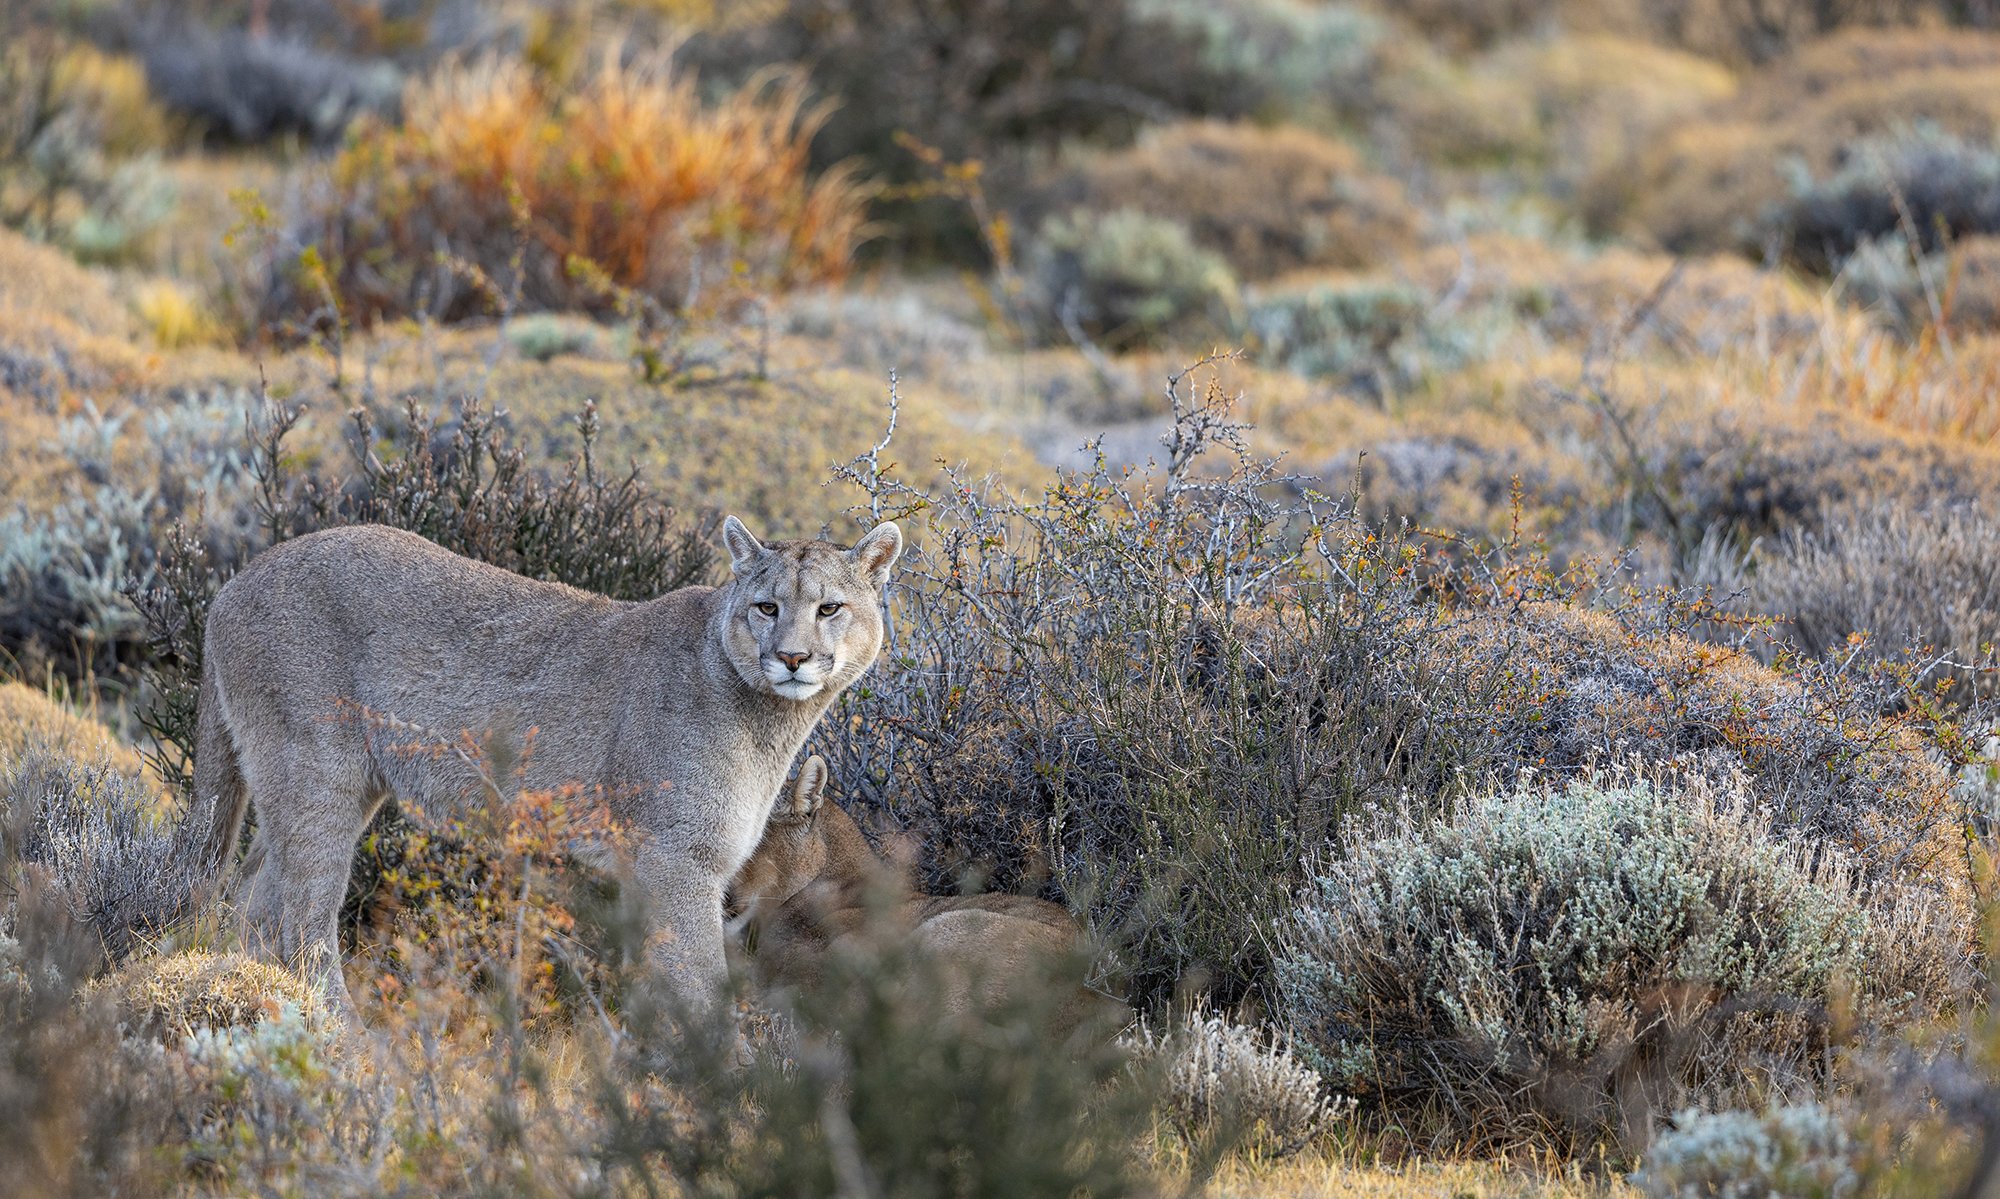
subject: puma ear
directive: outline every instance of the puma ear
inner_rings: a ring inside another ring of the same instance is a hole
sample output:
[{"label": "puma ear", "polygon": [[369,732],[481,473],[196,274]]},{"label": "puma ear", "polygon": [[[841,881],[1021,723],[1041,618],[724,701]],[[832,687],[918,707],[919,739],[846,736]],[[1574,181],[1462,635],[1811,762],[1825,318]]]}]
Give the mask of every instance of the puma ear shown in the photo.
[{"label": "puma ear", "polygon": [[828,769],[823,758],[816,754],[809,757],[801,766],[797,777],[792,786],[788,811],[793,817],[803,819],[813,816],[824,799],[824,790],[828,777]]},{"label": "puma ear", "polygon": [[735,515],[728,515],[723,522],[722,539],[730,555],[732,573],[740,576],[766,552],[764,547]]},{"label": "puma ear", "polygon": [[849,552],[849,557],[877,589],[885,584],[904,547],[903,533],[895,522],[889,521],[879,525],[862,538]]}]

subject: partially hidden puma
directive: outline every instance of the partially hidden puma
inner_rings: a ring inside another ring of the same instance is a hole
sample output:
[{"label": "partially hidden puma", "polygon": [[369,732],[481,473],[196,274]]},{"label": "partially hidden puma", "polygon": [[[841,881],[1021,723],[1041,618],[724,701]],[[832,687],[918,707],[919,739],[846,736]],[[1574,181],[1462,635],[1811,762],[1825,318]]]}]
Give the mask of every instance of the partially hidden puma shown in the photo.
[{"label": "partially hidden puma", "polygon": [[1059,1041],[1082,1029],[1110,1034],[1126,1021],[1129,1009],[1084,985],[1084,932],[1063,906],[1031,897],[997,893],[954,896],[918,895],[899,868],[875,852],[851,816],[824,797],[829,771],[817,754],[802,764],[797,779],[776,806],[762,840],[730,886],[735,929],[750,943],[752,972],[765,986],[810,987],[819,984],[826,959],[869,936],[908,935],[912,949],[937,968],[942,1011],[954,1016],[978,1016],[1024,997],[1021,987],[1054,987],[1053,1001],[1043,1005],[1050,1039]]},{"label": "partially hidden puma", "polygon": [[337,956],[336,923],[355,846],[376,808],[391,794],[428,812],[449,811],[480,793],[476,765],[453,755],[400,753],[382,727],[533,736],[521,766],[523,788],[598,787],[612,816],[633,833],[632,868],[655,925],[653,957],[688,1001],[704,1005],[726,977],[723,892],[756,845],[794,758],[832,701],[874,663],[884,638],[883,591],[904,546],[898,526],[884,522],[849,549],[824,541],[759,541],[733,516],[722,527],[733,576],[725,586],[684,588],[644,602],[626,602],[516,575],[448,552],[413,534],[373,525],[330,529],[282,543],[258,556],[218,592],[207,619],[195,765],[197,792],[217,800],[210,859],[229,864],[248,806],[256,809],[256,831],[238,903],[251,949],[310,970],[335,1004],[351,1011]]}]

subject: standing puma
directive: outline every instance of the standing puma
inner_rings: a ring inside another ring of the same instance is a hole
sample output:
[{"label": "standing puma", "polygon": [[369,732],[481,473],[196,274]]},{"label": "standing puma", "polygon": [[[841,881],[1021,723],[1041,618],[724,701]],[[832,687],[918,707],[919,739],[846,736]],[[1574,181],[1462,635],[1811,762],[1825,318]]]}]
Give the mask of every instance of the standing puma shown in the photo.
[{"label": "standing puma", "polygon": [[655,920],[656,959],[689,1002],[703,1003],[726,975],[722,903],[725,886],[754,848],[793,758],[833,699],[873,664],[883,640],[882,592],[904,544],[897,525],[884,522],[849,550],[821,540],[760,543],[732,516],[722,530],[734,577],[725,587],[687,587],[646,602],[629,603],[523,577],[452,554],[413,534],[373,525],[332,529],[285,542],[260,555],[218,592],[207,621],[196,762],[197,792],[218,798],[212,860],[229,863],[248,803],[257,805],[256,865],[241,903],[252,947],[314,970],[336,1004],[348,999],[337,963],[336,922],[355,845],[377,806],[392,793],[429,811],[449,811],[478,791],[474,767],[450,755],[415,754],[382,745],[376,718],[451,736],[463,730],[533,738],[520,781],[529,789],[575,782],[600,788],[611,814],[635,834],[634,872]]},{"label": "standing puma", "polygon": [[[997,893],[946,897],[917,895],[896,868],[876,854],[850,816],[823,798],[828,768],[816,754],[803,763],[796,781],[776,806],[760,843],[729,888],[737,927],[754,934],[753,967],[763,982],[788,986],[811,985],[819,979],[821,959],[878,920],[912,936],[914,949],[939,967],[946,990],[940,999],[943,1010],[957,1016],[1018,997],[1020,986],[1055,981],[1052,971],[1080,964],[1085,937],[1073,917],[1060,905],[1029,897]],[[1109,1030],[1131,1014],[1122,1005],[1087,988],[1079,975],[1050,1012],[1049,1031],[1059,1041],[1089,1020]]]}]

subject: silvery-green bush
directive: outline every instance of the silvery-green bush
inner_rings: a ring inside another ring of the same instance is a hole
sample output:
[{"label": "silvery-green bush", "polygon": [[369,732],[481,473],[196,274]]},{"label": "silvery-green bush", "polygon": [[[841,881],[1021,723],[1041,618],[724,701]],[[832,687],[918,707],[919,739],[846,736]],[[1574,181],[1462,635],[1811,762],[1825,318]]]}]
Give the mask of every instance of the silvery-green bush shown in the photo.
[{"label": "silvery-green bush", "polygon": [[1485,320],[1445,315],[1432,297],[1407,283],[1359,282],[1342,284],[1326,283],[1276,289],[1257,296],[1248,303],[1241,332],[1260,359],[1303,375],[1332,378],[1379,393],[1412,385],[1429,373],[1455,369],[1487,356],[1506,329],[1497,314]]},{"label": "silvery-green bush", "polygon": [[1167,1122],[1182,1136],[1197,1141],[1220,1138],[1231,1147],[1252,1148],[1270,1157],[1294,1153],[1332,1131],[1353,1107],[1352,1099],[1328,1094],[1318,1073],[1296,1055],[1290,1035],[1240,1023],[1199,1008],[1162,1033],[1142,1025],[1125,1043],[1139,1063],[1158,1067],[1161,1082],[1160,1109]]},{"label": "silvery-green bush", "polygon": [[1832,1013],[1852,1007],[1865,1019],[1899,1019],[1949,1004],[1962,947],[1946,923],[1913,920],[1924,900],[1863,885],[1835,850],[1782,840],[1754,810],[1748,791],[1687,778],[1601,775],[1565,786],[1480,796],[1439,818],[1386,814],[1308,886],[1284,937],[1278,972],[1289,1019],[1336,1087],[1379,1098],[1429,1096],[1479,1134],[1637,1138],[1652,1114],[1762,1086],[1782,1090],[1815,1082],[1835,1025]]},{"label": "silvery-green bush", "polygon": [[1087,336],[1115,348],[1159,343],[1166,338],[1228,328],[1238,303],[1238,284],[1224,258],[1198,245],[1184,224],[1127,209],[1104,213],[1080,209],[1045,220],[1027,258],[1028,301],[1047,336],[1056,341]]},{"label": "silvery-green bush", "polygon": [[1657,1138],[1646,1155],[1643,1169],[1632,1179],[1652,1199],[1843,1199],[1857,1193],[1861,1180],[1854,1159],[1853,1140],[1837,1115],[1818,1103],[1774,1106],[1761,1113],[1739,1110],[1710,1113],[1689,1110],[1676,1117],[1675,1126]]}]

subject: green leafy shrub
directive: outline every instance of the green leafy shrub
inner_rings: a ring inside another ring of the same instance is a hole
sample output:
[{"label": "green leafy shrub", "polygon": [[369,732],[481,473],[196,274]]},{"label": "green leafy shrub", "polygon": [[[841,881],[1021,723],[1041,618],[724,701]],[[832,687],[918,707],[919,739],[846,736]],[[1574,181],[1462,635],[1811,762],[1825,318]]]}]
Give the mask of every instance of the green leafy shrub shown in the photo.
[{"label": "green leafy shrub", "polygon": [[1691,1110],[1678,1114],[1672,1128],[1659,1136],[1649,1149],[1636,1180],[1649,1199],[1846,1199],[1861,1192],[1862,1177],[1854,1161],[1856,1147],[1839,1115],[1816,1103],[1774,1106],[1761,1112],[1737,1110],[1713,1113]]},{"label": "green leafy shrub", "polygon": [[1197,245],[1185,226],[1128,209],[1103,214],[1080,209],[1045,220],[1028,254],[1027,269],[1032,310],[1051,340],[1091,337],[1118,349],[1227,329],[1237,302],[1236,282],[1224,258]]},{"label": "green leafy shrub", "polygon": [[1466,1131],[1589,1140],[1607,1133],[1642,1139],[1648,1114],[1764,1086],[1783,1092],[1813,1080],[1837,1031],[1832,1012],[1852,1000],[1866,1016],[1919,1017],[1948,1008],[1960,998],[1948,979],[1964,957],[1963,936],[1938,923],[1921,940],[1897,907],[1934,903],[1933,897],[1861,887],[1839,854],[1775,837],[1745,789],[1604,775],[1564,786],[1481,795],[1446,816],[1386,815],[1308,886],[1286,935],[1279,971],[1286,1014],[1337,1085],[1383,1100],[1429,1095]]}]

